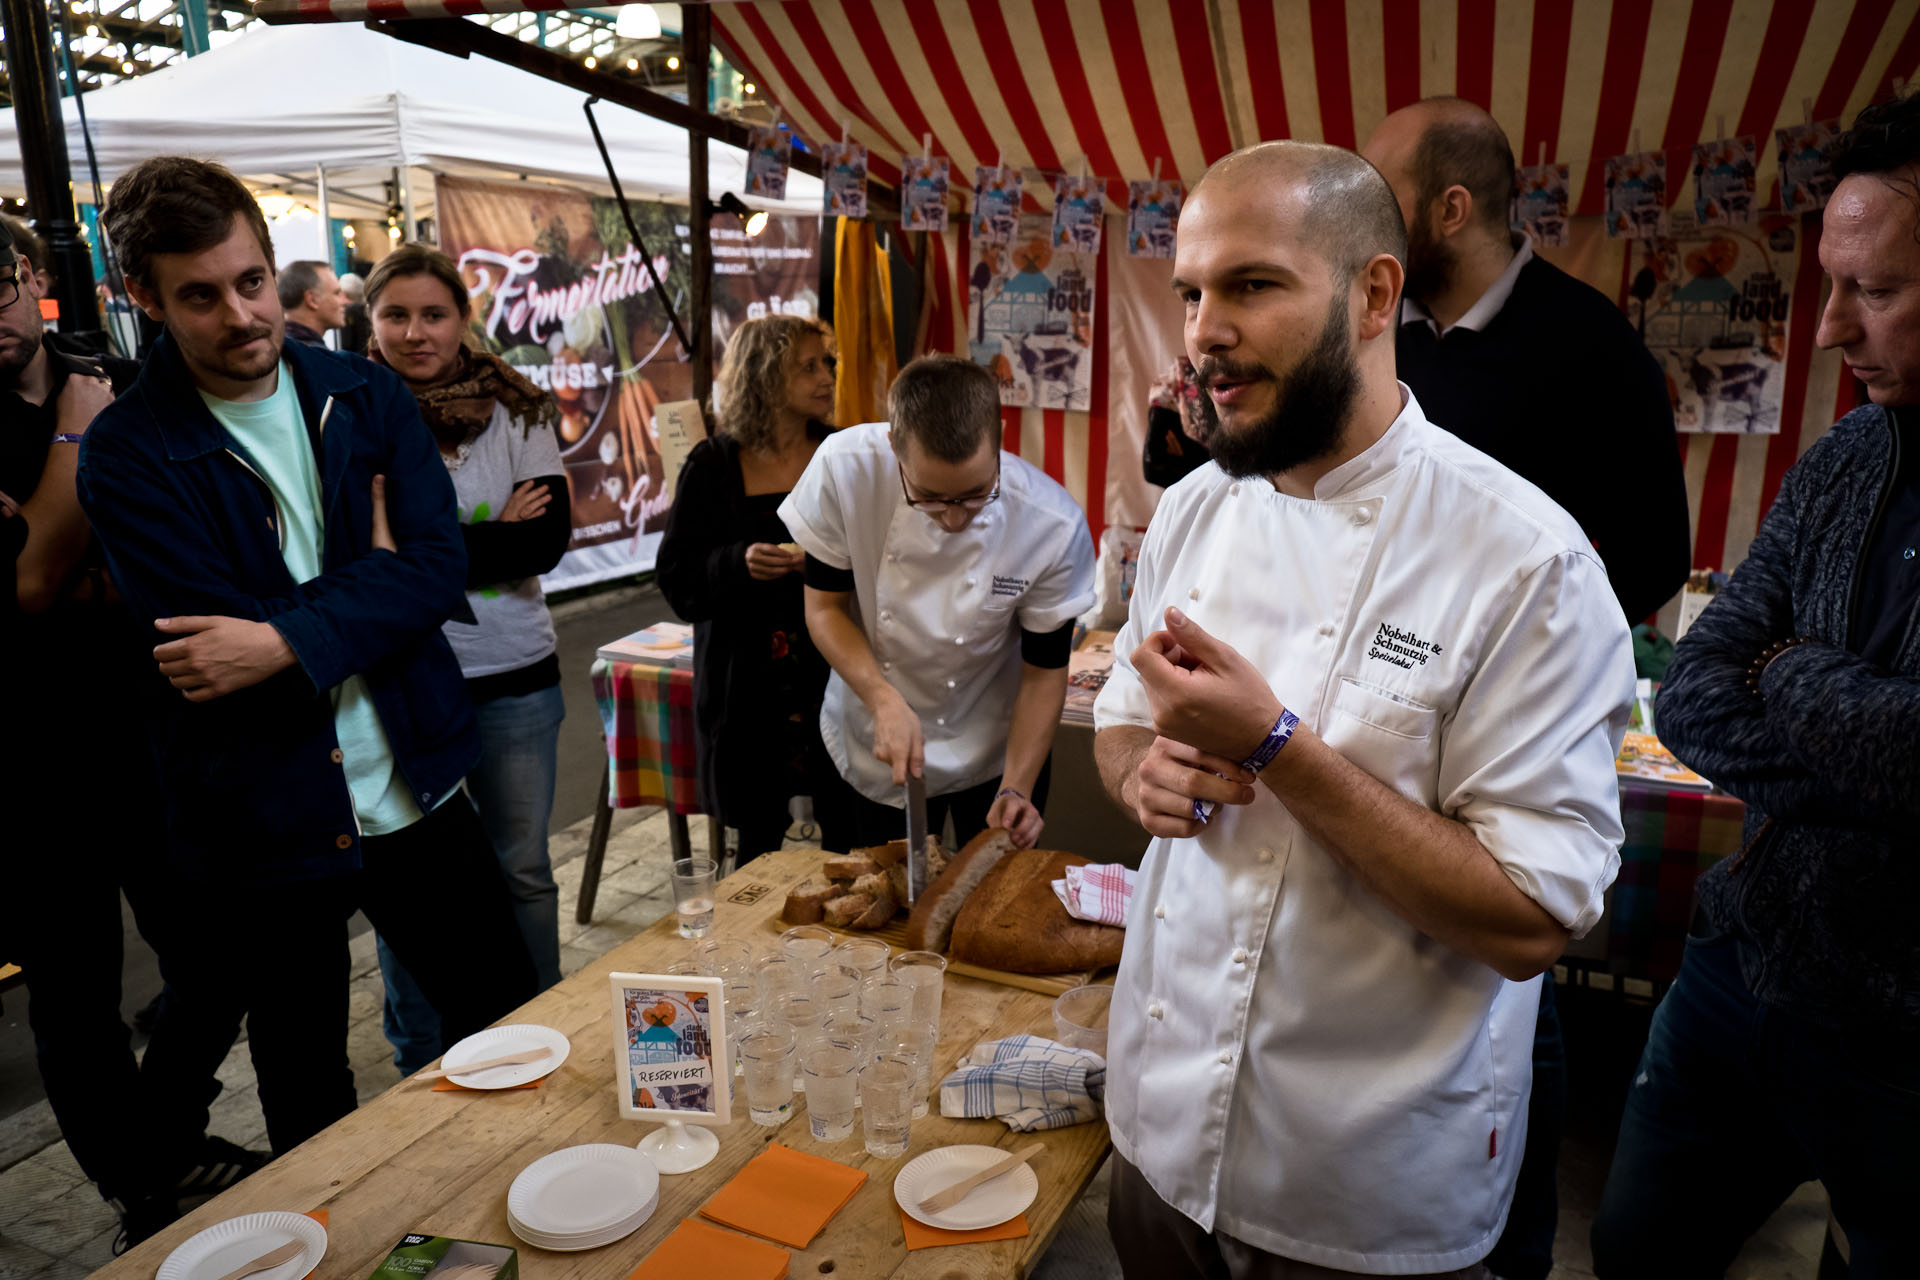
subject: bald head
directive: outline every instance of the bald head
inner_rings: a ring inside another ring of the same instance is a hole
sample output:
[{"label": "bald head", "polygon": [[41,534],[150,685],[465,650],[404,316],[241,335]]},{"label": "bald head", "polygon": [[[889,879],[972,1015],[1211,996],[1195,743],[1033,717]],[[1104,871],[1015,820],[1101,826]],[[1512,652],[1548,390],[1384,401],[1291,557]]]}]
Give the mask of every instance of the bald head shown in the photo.
[{"label": "bald head", "polygon": [[1189,206],[1203,198],[1246,199],[1269,202],[1287,198],[1298,202],[1303,216],[1299,221],[1305,241],[1328,265],[1338,282],[1349,280],[1377,255],[1390,255],[1405,264],[1406,230],[1392,189],[1377,170],[1357,154],[1337,147],[1293,141],[1260,143],[1231,153],[1212,165],[1188,195]]},{"label": "bald head", "polygon": [[1471,218],[1479,227],[1504,239],[1507,235],[1514,180],[1514,158],[1505,133],[1491,115],[1475,104],[1452,96],[1426,99],[1388,115],[1374,131],[1362,152],[1392,184],[1410,228],[1450,187],[1462,187],[1472,199]]}]

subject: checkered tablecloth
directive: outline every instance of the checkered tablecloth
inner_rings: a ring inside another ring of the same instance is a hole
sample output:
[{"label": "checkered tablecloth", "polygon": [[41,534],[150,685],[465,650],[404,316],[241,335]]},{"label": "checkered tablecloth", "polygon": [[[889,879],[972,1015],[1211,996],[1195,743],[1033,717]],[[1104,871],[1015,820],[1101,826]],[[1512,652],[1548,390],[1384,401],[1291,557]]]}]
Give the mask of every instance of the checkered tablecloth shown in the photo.
[{"label": "checkered tablecloth", "polygon": [[591,682],[606,741],[610,766],[609,801],[615,809],[662,804],[683,815],[699,813],[692,674],[689,669],[647,664],[616,663],[597,658],[590,670]]},{"label": "checkered tablecloth", "polygon": [[1623,785],[1620,792],[1625,835],[1619,876],[1610,894],[1609,968],[1615,973],[1667,982],[1677,975],[1694,901],[1694,882],[1705,869],[1740,850],[1744,804],[1732,796]]}]

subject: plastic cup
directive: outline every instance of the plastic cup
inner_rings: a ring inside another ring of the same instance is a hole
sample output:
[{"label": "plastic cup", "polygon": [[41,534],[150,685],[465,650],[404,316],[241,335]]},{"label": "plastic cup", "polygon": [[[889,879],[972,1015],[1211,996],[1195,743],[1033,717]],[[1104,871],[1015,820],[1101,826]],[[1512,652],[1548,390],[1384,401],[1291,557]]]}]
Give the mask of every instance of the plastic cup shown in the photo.
[{"label": "plastic cup", "polygon": [[715,887],[717,864],[712,858],[693,857],[673,860],[671,879],[679,920],[680,937],[691,939],[704,939],[710,934],[713,926]]},{"label": "plastic cup", "polygon": [[855,1045],[844,1041],[824,1040],[805,1054],[802,1065],[810,1132],[817,1141],[842,1142],[852,1135],[859,1077],[860,1057]]},{"label": "plastic cup", "polygon": [[703,975],[729,979],[750,977],[752,973],[751,949],[748,943],[742,940],[722,938],[708,938],[695,945],[693,952],[694,960]]},{"label": "plastic cup", "polygon": [[802,925],[787,929],[781,935],[782,949],[788,957],[805,967],[809,962],[823,959],[833,951],[838,937],[831,930],[819,925]]},{"label": "plastic cup", "polygon": [[[773,1017],[791,1028],[796,1033],[798,1053],[803,1056],[820,1041],[828,1011],[808,994],[789,992],[775,996],[768,1009]],[[795,1087],[801,1087],[798,1059],[795,1065]]]},{"label": "plastic cup", "polygon": [[729,1041],[737,1045],[758,1022],[757,989],[751,979],[728,979],[723,989],[723,1008],[724,1023]]},{"label": "plastic cup", "polygon": [[790,1027],[774,1024],[762,1024],[743,1038],[738,1049],[744,1066],[750,1117],[754,1123],[771,1127],[784,1123],[790,1115],[794,1088],[794,1060],[797,1039]]},{"label": "plastic cup", "polygon": [[822,1033],[826,1040],[849,1043],[855,1046],[861,1057],[859,1070],[864,1071],[877,1052],[878,1025],[873,1019],[856,1012],[843,1010],[831,1014],[823,1026]]},{"label": "plastic cup", "polygon": [[911,951],[892,957],[890,967],[894,980],[908,985],[913,991],[915,1015],[918,1020],[937,1029],[940,1023],[943,987],[947,961],[945,957],[933,952]]},{"label": "plastic cup", "polygon": [[771,1007],[772,998],[798,989],[801,977],[793,963],[782,953],[762,957],[754,963],[753,975],[763,1007]]},{"label": "plastic cup", "polygon": [[1052,1007],[1057,1041],[1066,1047],[1090,1050],[1105,1056],[1107,1049],[1108,1024],[1113,987],[1106,985],[1082,985],[1070,989],[1059,996]]},{"label": "plastic cup", "polygon": [[856,972],[836,964],[814,974],[811,986],[811,994],[816,1001],[828,1009],[830,1015],[845,1010],[858,1011],[862,984]]},{"label": "plastic cup", "polygon": [[909,1145],[916,1066],[913,1060],[884,1054],[874,1061],[860,1077],[858,1089],[862,1118],[865,1149],[868,1154],[884,1159],[896,1159],[905,1155]]},{"label": "plastic cup", "polygon": [[913,1018],[913,988],[902,982],[887,980],[873,983],[866,988],[861,997],[861,1011],[876,1021],[883,1032],[905,1027]]},{"label": "plastic cup", "polygon": [[936,1062],[937,1030],[917,1022],[905,1027],[883,1032],[880,1038],[878,1055],[912,1060],[915,1067],[915,1086],[912,1114],[916,1119],[927,1115]]},{"label": "plastic cup", "polygon": [[854,938],[841,941],[835,948],[835,958],[839,964],[855,972],[864,985],[882,979],[887,975],[891,949],[886,942],[873,938]]}]

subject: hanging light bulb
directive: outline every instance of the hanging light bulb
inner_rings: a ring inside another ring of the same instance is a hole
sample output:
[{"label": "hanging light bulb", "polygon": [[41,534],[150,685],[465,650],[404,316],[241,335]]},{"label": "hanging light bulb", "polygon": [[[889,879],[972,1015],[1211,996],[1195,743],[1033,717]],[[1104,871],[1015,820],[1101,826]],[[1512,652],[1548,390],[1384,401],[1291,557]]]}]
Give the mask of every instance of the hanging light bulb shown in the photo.
[{"label": "hanging light bulb", "polygon": [[134,64],[130,61],[123,61],[121,67],[123,74],[132,75],[135,70]]},{"label": "hanging light bulb", "polygon": [[747,82],[743,84],[743,92],[748,95],[754,95],[757,91],[757,86],[752,82]]},{"label": "hanging light bulb", "polygon": [[744,228],[746,235],[750,238],[759,236],[766,228],[768,221],[768,214],[764,211],[756,211],[746,220]]},{"label": "hanging light bulb", "polygon": [[627,71],[637,71],[639,67],[639,63],[637,58],[631,57],[627,59],[626,65]]},{"label": "hanging light bulb", "polygon": [[587,69],[592,70],[597,68],[597,58],[592,55],[588,55],[584,60],[584,65]]},{"label": "hanging light bulb", "polygon": [[388,229],[388,236],[390,241],[397,242],[401,239],[401,231],[399,227],[391,224]]},{"label": "hanging light bulb", "polygon": [[670,71],[679,71],[681,64],[681,59],[677,56],[670,56],[667,60],[666,65]]}]

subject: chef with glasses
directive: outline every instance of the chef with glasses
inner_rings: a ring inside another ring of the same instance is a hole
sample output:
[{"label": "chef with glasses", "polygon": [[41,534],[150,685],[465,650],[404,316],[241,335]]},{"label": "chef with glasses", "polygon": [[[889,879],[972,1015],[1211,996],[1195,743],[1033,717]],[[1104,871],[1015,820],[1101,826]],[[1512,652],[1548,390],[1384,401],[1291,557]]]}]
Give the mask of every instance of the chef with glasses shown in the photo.
[{"label": "chef with glasses", "polygon": [[889,423],[869,423],[830,434],[778,512],[805,553],[806,618],[814,643],[833,668],[821,714],[824,745],[856,793],[855,842],[881,844],[903,834],[904,785],[909,774],[925,778],[930,832],[940,832],[949,813],[963,842],[986,826],[1005,827],[1022,847],[1032,847],[1042,830],[1050,749],[1065,697],[1073,624],[1094,602],[1094,553],[1085,515],[1060,484],[1000,447],[999,391],[990,373],[960,356],[928,356],[904,367],[889,392]]}]

